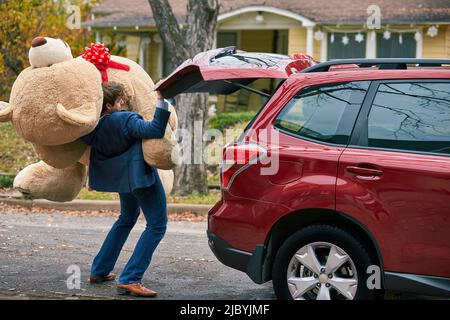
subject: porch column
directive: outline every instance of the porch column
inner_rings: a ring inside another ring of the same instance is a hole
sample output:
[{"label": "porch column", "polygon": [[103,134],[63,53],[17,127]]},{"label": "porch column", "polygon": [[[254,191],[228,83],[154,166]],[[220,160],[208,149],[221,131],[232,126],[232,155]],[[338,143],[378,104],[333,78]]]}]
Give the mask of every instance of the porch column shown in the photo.
[{"label": "porch column", "polygon": [[313,56],[314,39],[313,26],[307,26],[307,38],[306,49],[306,53],[311,56]]},{"label": "porch column", "polygon": [[326,32],[325,31],[322,39],[321,42],[321,53],[320,58],[322,62],[323,62],[327,61],[328,57],[327,55],[328,51],[328,33]]},{"label": "porch column", "polygon": [[95,42],[98,43],[102,42],[102,38],[100,33],[101,32],[97,31],[95,33],[95,40],[96,38]]},{"label": "porch column", "polygon": [[141,36],[139,44],[139,64],[144,70],[145,68],[145,42],[143,38]]},{"label": "porch column", "polygon": [[[423,32],[421,29],[420,33],[420,37],[417,41],[416,39],[416,58],[422,58],[423,56]],[[449,34],[449,31],[450,29],[447,29],[447,34]],[[449,37],[448,39],[450,39]]]},{"label": "porch column", "polygon": [[376,54],[377,50],[376,46],[377,42],[376,37],[376,31],[370,31],[367,33],[366,46],[366,58],[372,59],[370,58],[376,58]]}]

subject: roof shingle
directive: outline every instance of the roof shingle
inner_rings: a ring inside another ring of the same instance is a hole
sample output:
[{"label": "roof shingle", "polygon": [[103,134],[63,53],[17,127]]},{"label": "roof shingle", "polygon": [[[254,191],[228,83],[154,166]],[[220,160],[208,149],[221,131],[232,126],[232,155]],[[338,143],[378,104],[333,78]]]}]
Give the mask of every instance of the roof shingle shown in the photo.
[{"label": "roof shingle", "polygon": [[[221,14],[236,10],[244,7],[262,5],[288,10],[305,17],[319,24],[364,24],[368,19],[367,8],[374,3],[380,7],[382,24],[395,23],[403,24],[416,23],[450,23],[450,0],[340,0],[318,0],[310,1],[288,0],[220,0],[221,7],[220,12]],[[93,9],[98,19],[86,23],[87,26],[154,26],[155,22],[152,16],[151,8],[147,0],[105,0]],[[187,0],[169,0],[177,18],[181,22],[185,18],[187,7]]]}]

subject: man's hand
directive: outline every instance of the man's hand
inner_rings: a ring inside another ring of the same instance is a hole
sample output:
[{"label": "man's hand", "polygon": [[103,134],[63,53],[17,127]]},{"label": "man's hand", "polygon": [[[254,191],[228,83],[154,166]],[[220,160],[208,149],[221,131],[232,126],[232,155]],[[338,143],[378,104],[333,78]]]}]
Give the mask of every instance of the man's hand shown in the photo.
[{"label": "man's hand", "polygon": [[168,110],[168,104],[165,100],[164,98],[159,91],[156,91],[158,99],[156,106],[156,108],[160,108],[166,110]]}]

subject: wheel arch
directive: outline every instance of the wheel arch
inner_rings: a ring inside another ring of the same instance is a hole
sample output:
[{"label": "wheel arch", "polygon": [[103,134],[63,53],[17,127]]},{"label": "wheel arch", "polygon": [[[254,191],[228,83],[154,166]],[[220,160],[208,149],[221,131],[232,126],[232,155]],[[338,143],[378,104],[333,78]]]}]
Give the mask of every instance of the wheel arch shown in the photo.
[{"label": "wheel arch", "polygon": [[266,238],[265,244],[267,249],[263,270],[263,277],[265,281],[271,280],[272,270],[275,254],[288,237],[299,230],[305,227],[316,224],[328,224],[340,227],[355,236],[368,248],[372,262],[380,267],[382,274],[382,285],[384,288],[384,266],[381,251],[375,238],[367,228],[357,220],[344,213],[327,209],[302,209],[304,210],[295,211],[284,216],[277,221],[272,227]]}]

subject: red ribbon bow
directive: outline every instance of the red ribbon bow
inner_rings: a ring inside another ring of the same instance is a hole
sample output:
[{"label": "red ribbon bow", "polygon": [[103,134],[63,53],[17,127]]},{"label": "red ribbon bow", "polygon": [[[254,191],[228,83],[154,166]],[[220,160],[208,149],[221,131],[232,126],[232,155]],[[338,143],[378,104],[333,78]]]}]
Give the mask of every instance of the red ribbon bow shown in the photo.
[{"label": "red ribbon bow", "polygon": [[130,66],[116,62],[111,60],[111,55],[108,48],[102,43],[91,43],[89,47],[85,47],[85,51],[81,54],[82,58],[94,64],[101,73],[103,83],[104,82],[108,82],[107,69],[110,68],[118,69],[126,71],[130,71]]}]

